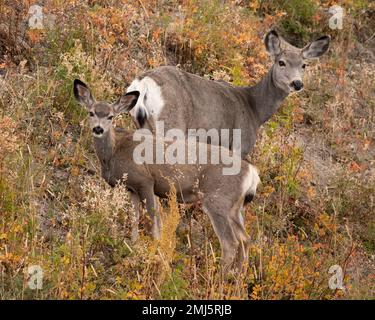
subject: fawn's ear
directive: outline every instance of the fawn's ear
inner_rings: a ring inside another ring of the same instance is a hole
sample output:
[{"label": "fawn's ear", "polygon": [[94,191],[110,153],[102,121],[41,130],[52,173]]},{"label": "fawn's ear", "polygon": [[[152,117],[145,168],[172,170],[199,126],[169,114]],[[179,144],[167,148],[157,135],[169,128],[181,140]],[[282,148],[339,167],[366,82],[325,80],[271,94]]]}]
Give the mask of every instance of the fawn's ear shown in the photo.
[{"label": "fawn's ear", "polygon": [[89,89],[86,84],[81,81],[77,79],[74,80],[73,89],[74,95],[76,99],[80,104],[85,106],[88,108],[90,108],[94,102],[94,100]]},{"label": "fawn's ear", "polygon": [[281,39],[278,34],[275,30],[271,30],[266,34],[264,42],[267,51],[273,60],[278,54],[282,53],[281,52]]},{"label": "fawn's ear", "polygon": [[131,91],[121,96],[113,105],[113,109],[116,115],[124,112],[129,112],[136,104],[138,100],[140,93],[139,91]]},{"label": "fawn's ear", "polygon": [[302,49],[302,57],[305,59],[311,59],[319,57],[325,53],[328,50],[330,42],[330,37],[328,36],[324,36],[312,42],[306,46]]}]

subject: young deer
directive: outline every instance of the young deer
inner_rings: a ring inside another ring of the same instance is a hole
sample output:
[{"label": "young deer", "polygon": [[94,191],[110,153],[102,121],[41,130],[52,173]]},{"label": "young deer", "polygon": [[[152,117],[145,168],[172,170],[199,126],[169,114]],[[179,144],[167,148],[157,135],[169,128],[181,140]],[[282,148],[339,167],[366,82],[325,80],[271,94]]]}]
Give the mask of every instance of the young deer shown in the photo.
[{"label": "young deer", "polygon": [[[114,117],[123,112],[129,112],[135,105],[139,96],[139,91],[129,92],[122,96],[113,104],[95,101],[88,87],[79,80],[74,80],[74,96],[80,104],[86,106],[89,112],[89,121],[93,137],[95,150],[101,165],[101,173],[104,179],[112,186],[121,181],[124,175],[127,175],[126,186],[130,193],[131,199],[136,211],[136,217],[132,232],[132,239],[136,240],[138,232],[139,206],[144,203],[152,224],[152,236],[157,239],[160,237],[161,222],[155,195],[164,198],[169,194],[172,185],[176,190],[178,201],[188,203],[201,201],[204,212],[208,215],[221,244],[222,252],[222,262],[224,266],[230,266],[235,259],[240,267],[247,259],[249,238],[245,230],[244,223],[241,212],[244,203],[250,201],[255,194],[259,179],[256,168],[239,158],[240,172],[236,175],[223,175],[222,170],[225,165],[219,164],[177,164],[173,165],[165,164],[138,164],[134,161],[133,152],[139,143],[133,140],[133,132],[115,128],[112,123]],[[223,147],[206,145],[209,154],[215,148]],[[155,142],[156,138],[150,134],[151,139]],[[185,139],[180,142],[186,144]]]}]

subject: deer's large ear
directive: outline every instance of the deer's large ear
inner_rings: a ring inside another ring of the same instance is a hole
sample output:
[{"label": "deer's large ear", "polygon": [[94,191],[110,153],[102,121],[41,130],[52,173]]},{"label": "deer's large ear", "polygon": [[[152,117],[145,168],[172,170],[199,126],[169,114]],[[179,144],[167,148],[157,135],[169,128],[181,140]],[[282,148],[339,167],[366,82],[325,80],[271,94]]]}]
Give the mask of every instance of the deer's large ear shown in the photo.
[{"label": "deer's large ear", "polygon": [[281,40],[278,34],[275,30],[271,30],[266,34],[264,42],[265,44],[266,49],[270,56],[273,58],[279,54],[281,53]]},{"label": "deer's large ear", "polygon": [[330,42],[330,37],[328,36],[324,36],[312,42],[302,49],[302,55],[304,59],[311,59],[319,57],[325,53],[328,50]]},{"label": "deer's large ear", "polygon": [[75,78],[73,88],[74,95],[76,99],[80,104],[85,106],[88,108],[90,108],[94,102],[94,100],[89,89],[86,84],[81,81]]},{"label": "deer's large ear", "polygon": [[132,91],[123,95],[113,104],[113,108],[115,113],[118,114],[125,112],[129,112],[136,104],[138,100],[140,93],[139,91]]}]

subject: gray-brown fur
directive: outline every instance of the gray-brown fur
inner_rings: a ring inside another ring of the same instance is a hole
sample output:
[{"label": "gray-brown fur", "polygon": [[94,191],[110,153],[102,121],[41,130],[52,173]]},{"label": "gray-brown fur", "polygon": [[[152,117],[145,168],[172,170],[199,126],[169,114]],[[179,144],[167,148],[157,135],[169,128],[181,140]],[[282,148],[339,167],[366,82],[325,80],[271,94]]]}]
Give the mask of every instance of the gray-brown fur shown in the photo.
[{"label": "gray-brown fur", "polygon": [[[165,130],[176,128],[186,131],[190,129],[241,129],[241,155],[243,159],[251,150],[255,144],[258,128],[273,115],[290,92],[302,90],[302,78],[306,60],[318,57],[328,50],[330,37],[323,37],[311,43],[302,49],[295,48],[282,39],[275,31],[270,31],[265,38],[265,46],[274,63],[264,78],[256,85],[252,87],[236,87],[221,81],[214,81],[205,79],[170,66],[163,66],[147,72],[136,79],[141,80],[148,77],[154,80],[161,90],[164,106],[160,114],[157,118],[152,115],[143,118],[143,114],[139,114],[135,119],[137,126],[155,130],[155,120],[164,121]],[[153,101],[144,101],[144,105],[152,105]],[[239,146],[230,145],[230,149],[238,149]],[[282,62],[286,66],[281,66]],[[147,99],[147,94],[143,97]]]},{"label": "gray-brown fur", "polygon": [[[118,130],[113,127],[111,116],[128,111],[133,107],[140,94],[131,92],[123,96],[114,104],[95,101],[86,85],[79,80],[75,80],[74,85],[75,96],[79,102],[88,108],[90,115],[90,126],[93,132],[94,146],[101,165],[103,178],[112,186],[122,181],[125,173],[127,176],[126,185],[130,193],[130,197],[136,209],[136,217],[132,232],[133,240],[137,238],[140,203],[144,203],[148,214],[152,222],[152,236],[157,239],[160,235],[161,222],[155,195],[162,197],[167,197],[172,185],[176,189],[178,201],[187,203],[201,202],[204,210],[209,216],[222,247],[222,258],[225,266],[229,266],[236,258],[240,266],[247,260],[248,244],[249,238],[245,230],[241,211],[246,195],[254,195],[259,178],[254,168],[249,166],[248,162],[242,161],[240,173],[236,175],[222,175],[222,169],[224,165],[202,164],[185,165],[181,164],[172,165],[164,164],[136,164],[133,159],[133,150],[140,143],[133,140],[133,132],[125,130]],[[249,173],[252,180],[250,189],[243,190],[244,181],[249,178]],[[222,148],[218,146],[208,146],[209,153],[214,148]],[[97,130],[98,126],[104,130]],[[154,144],[157,139],[153,137]]]}]

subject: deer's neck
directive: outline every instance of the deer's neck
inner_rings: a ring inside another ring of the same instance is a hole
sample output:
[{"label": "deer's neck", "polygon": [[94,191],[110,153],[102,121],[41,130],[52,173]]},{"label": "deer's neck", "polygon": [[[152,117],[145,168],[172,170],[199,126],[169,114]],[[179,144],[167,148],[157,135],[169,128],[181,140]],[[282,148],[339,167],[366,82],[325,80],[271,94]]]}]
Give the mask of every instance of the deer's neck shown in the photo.
[{"label": "deer's neck", "polygon": [[102,171],[107,169],[108,171],[109,167],[109,163],[113,155],[115,147],[115,133],[113,128],[111,128],[108,132],[104,133],[102,137],[95,137],[94,135],[94,145],[96,153],[100,161],[102,167]]},{"label": "deer's neck", "polygon": [[254,108],[258,116],[260,122],[259,125],[261,125],[267,121],[277,111],[284,99],[288,96],[287,92],[276,85],[274,79],[274,66],[272,66],[268,73],[264,76],[260,82],[254,86],[249,88],[250,99],[252,107]]}]

